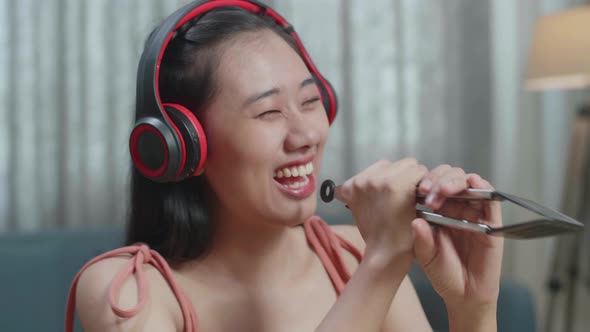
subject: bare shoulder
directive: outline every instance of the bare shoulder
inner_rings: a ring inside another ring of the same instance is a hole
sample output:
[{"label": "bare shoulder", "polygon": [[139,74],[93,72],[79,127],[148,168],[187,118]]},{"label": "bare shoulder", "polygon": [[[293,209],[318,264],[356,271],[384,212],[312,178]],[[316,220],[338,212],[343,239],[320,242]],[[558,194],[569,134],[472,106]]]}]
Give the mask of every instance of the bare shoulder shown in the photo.
[{"label": "bare shoulder", "polygon": [[[174,296],[170,291],[164,278],[153,266],[147,264],[143,266],[148,297],[144,308],[132,318],[121,318],[114,313],[110,305],[109,296],[109,290],[114,279],[130,260],[131,256],[121,256],[104,259],[92,265],[82,273],[79,280],[76,293],[76,311],[85,331],[169,331],[178,330],[178,322],[176,317],[175,310],[181,310],[174,306]],[[118,295],[115,299],[116,303],[121,309],[128,310],[136,306],[138,299],[138,286],[135,278],[131,277],[124,282]]]}]

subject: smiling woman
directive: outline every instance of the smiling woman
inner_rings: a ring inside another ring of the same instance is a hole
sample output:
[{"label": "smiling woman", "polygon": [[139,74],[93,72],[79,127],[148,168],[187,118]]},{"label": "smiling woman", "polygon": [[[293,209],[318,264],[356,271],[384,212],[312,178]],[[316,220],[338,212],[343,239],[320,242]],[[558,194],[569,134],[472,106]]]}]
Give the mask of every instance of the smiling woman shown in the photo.
[{"label": "smiling woman", "polygon": [[[291,26],[273,10],[253,1],[218,0],[191,3],[175,12],[151,33],[140,61],[138,73],[136,124],[130,136],[130,151],[134,165],[131,208],[126,247],[103,254],[89,262],[75,277],[69,296],[65,329],[71,332],[75,308],[85,329],[89,331],[287,331],[380,331],[431,330],[407,273],[414,257],[423,264],[434,285],[446,302],[453,331],[494,330],[502,248],[501,239],[455,237],[452,231],[433,232],[422,219],[415,219],[415,191],[418,183],[432,210],[447,209],[447,215],[463,216],[460,207],[445,203],[445,198],[470,187],[490,189],[490,184],[476,175],[443,164],[430,172],[412,157],[397,162],[379,161],[343,184],[340,195],[351,210],[357,226],[328,226],[316,214],[316,182],[330,125],[336,114],[336,97],[331,85],[317,70]],[[492,204],[468,211],[488,224],[500,224],[498,207]]]}]

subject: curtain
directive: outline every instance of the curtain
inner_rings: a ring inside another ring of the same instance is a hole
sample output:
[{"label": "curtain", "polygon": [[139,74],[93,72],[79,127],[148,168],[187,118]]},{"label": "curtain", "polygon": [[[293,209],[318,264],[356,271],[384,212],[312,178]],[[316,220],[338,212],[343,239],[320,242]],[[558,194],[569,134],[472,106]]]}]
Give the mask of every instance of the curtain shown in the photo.
[{"label": "curtain", "polygon": [[[89,1],[67,0],[2,0],[0,7],[3,27],[0,33],[0,43],[4,46],[0,56],[1,107],[0,174],[0,231],[19,231],[58,227],[122,224],[125,216],[129,167],[127,139],[133,121],[136,65],[146,36],[161,18],[188,1],[168,0],[111,0]],[[489,176],[490,136],[489,19],[487,3],[463,0],[433,1],[396,0],[359,1],[267,0],[294,25],[319,68],[337,89],[341,108],[332,128],[321,176],[341,182],[380,158],[397,159],[413,155],[429,166],[447,162]],[[342,215],[341,206],[320,204],[320,213]]]},{"label": "curtain", "polygon": [[158,20],[179,6],[182,1],[110,0],[89,1],[69,0],[1,0],[0,14],[2,18],[0,62],[0,109],[2,138],[0,144],[0,230],[33,230],[43,228],[83,225],[121,224],[124,216],[127,199],[126,185],[129,171],[129,159],[126,144],[134,114],[135,76],[137,63],[144,40]]}]

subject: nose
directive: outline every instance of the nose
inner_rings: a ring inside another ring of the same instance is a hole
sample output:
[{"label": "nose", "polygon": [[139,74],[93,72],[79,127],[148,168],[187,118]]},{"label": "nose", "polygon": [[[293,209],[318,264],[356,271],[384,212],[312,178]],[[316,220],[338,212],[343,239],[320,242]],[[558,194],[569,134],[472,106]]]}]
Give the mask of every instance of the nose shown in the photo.
[{"label": "nose", "polygon": [[315,122],[313,117],[305,115],[305,112],[298,111],[292,113],[288,120],[288,132],[285,141],[285,149],[291,152],[300,150],[304,152],[318,145],[321,139],[321,130],[320,125],[317,120]]}]

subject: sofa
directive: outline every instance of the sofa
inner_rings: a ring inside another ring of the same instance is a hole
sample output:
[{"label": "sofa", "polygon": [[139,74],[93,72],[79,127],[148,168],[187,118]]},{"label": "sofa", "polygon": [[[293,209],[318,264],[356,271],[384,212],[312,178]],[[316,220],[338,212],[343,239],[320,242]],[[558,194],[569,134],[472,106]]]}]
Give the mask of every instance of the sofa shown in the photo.
[{"label": "sofa", "polygon": [[[120,246],[123,240],[122,228],[109,228],[74,230],[48,230],[31,233],[5,233],[0,235],[0,332],[21,331],[63,331],[63,324],[65,305],[70,282],[80,267],[91,258],[101,253]],[[498,306],[498,317],[499,331],[508,332],[535,332],[535,304],[527,287],[510,280],[502,280]],[[410,274],[431,325],[435,331],[448,331],[448,323],[444,305],[420,269],[414,265]],[[82,331],[77,323],[77,331]]]}]

